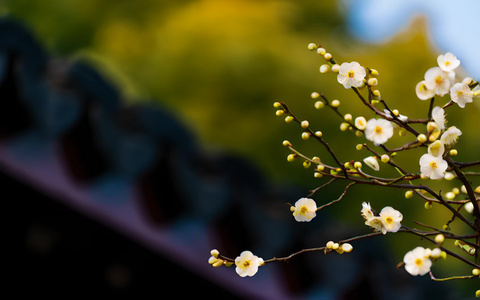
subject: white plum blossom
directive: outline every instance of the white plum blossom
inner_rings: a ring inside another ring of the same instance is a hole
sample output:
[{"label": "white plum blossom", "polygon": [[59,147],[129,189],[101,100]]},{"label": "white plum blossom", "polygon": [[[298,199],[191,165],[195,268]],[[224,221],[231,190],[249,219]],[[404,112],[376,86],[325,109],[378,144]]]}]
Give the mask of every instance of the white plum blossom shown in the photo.
[{"label": "white plum blossom", "polygon": [[427,177],[431,179],[442,179],[448,166],[447,162],[441,157],[437,157],[433,155],[429,154],[423,154],[419,162],[420,166],[421,176],[423,177]]},{"label": "white plum blossom", "polygon": [[427,82],[426,80],[422,80],[424,81],[421,81],[417,84],[415,89],[417,97],[421,100],[426,100],[430,99],[435,96],[435,92],[434,90],[435,84],[432,82]]},{"label": "white plum blossom", "polygon": [[363,160],[365,164],[371,168],[376,171],[379,171],[380,167],[376,157],[372,156],[368,156],[370,157],[367,157]]},{"label": "white plum blossom", "polygon": [[295,206],[291,206],[291,210],[296,221],[301,222],[308,222],[312,220],[316,215],[317,206],[315,201],[313,199],[307,198],[300,198],[300,199],[296,201]]},{"label": "white plum blossom", "polygon": [[405,264],[405,270],[409,273],[414,276],[420,275],[422,276],[429,272],[432,265],[432,262],[429,257],[429,252],[425,248],[421,247],[416,247],[416,248],[406,253],[403,260]]},{"label": "white plum blossom", "polygon": [[396,210],[389,206],[383,208],[380,212],[380,217],[382,221],[383,225],[382,231],[384,235],[387,232],[396,232],[400,229],[401,225],[400,223],[403,219],[403,215],[397,210]]},{"label": "white plum blossom", "polygon": [[437,57],[437,62],[439,66],[442,70],[446,72],[450,72],[457,68],[460,64],[460,62],[454,54],[450,52],[447,53],[443,54],[442,54]]},{"label": "white plum blossom", "polygon": [[371,118],[367,123],[365,131],[365,137],[369,140],[373,142],[377,146],[386,143],[393,135],[393,126],[391,122],[387,120],[383,119],[377,119]]},{"label": "white plum blossom", "polygon": [[362,67],[358,62],[354,61],[350,63],[342,63],[339,69],[339,73],[337,77],[338,82],[343,85],[347,89],[353,87],[359,87],[363,85],[363,81],[366,75],[366,71],[364,67]]},{"label": "white plum blossom", "polygon": [[377,231],[381,231],[384,235],[388,232],[397,232],[401,227],[400,223],[403,219],[403,215],[398,211],[389,206],[383,208],[380,213],[379,216],[375,216],[371,208],[370,203],[363,202],[362,205],[361,215],[365,220],[365,225],[369,226],[373,228]]},{"label": "white plum blossom", "polygon": [[444,71],[438,67],[433,67],[426,71],[425,76],[425,80],[427,83],[427,87],[432,89],[436,95],[443,96],[449,92],[452,84],[452,75]]},{"label": "white plum blossom", "polygon": [[259,266],[263,265],[264,262],[263,259],[256,256],[250,251],[243,251],[235,260],[236,270],[237,274],[241,276],[242,277],[248,276],[252,276],[256,274]]},{"label": "white plum blossom", "polygon": [[438,107],[434,107],[432,111],[432,117],[435,123],[437,124],[438,128],[438,129],[443,130],[445,129],[445,113],[443,108],[436,106]]},{"label": "white plum blossom", "polygon": [[474,94],[473,92],[467,84],[462,82],[463,83],[457,83],[452,86],[450,90],[450,96],[452,101],[458,104],[459,107],[464,108],[466,103],[470,103],[473,102],[473,98]]},{"label": "white plum blossom", "polygon": [[450,145],[456,143],[456,142],[458,138],[462,133],[457,127],[453,126],[451,126],[442,134],[441,139],[442,143],[446,145]]}]

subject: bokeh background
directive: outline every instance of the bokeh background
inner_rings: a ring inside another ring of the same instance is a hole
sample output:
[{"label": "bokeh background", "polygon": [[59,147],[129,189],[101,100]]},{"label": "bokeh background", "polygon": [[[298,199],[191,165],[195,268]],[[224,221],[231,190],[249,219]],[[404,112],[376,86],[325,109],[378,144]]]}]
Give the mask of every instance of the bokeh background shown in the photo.
[{"label": "bokeh background", "polygon": [[[307,43],[316,42],[332,53],[337,62],[355,61],[379,71],[379,89],[391,107],[412,118],[424,118],[429,103],[416,99],[414,88],[427,69],[436,65],[437,54],[453,51],[463,63],[458,76],[480,77],[479,18],[465,16],[480,9],[476,1],[456,1],[455,8],[447,1],[322,1],[184,0],[180,1],[52,0],[4,0],[0,5],[0,14],[24,25],[51,56],[90,64],[115,87],[125,105],[153,105],[169,111],[198,141],[200,151],[214,157],[229,154],[243,159],[248,167],[255,168],[266,182],[283,196],[270,198],[263,214],[275,217],[276,223],[269,228],[261,219],[262,212],[246,216],[244,221],[228,227],[230,236],[245,231],[260,231],[252,241],[225,243],[220,251],[257,250],[262,257],[283,256],[304,247],[319,246],[334,237],[339,239],[368,230],[358,231],[363,222],[359,214],[363,200],[379,210],[387,204],[401,210],[409,226],[416,219],[440,228],[450,216],[439,206],[425,212],[423,201],[415,198],[404,200],[403,191],[354,187],[344,200],[319,213],[317,219],[309,224],[293,224],[285,201],[290,203],[327,180],[313,178],[313,170],[305,170],[299,161],[287,163],[288,150],[280,144],[287,138],[306,154],[330,161],[322,146],[312,141],[301,141],[299,128],[275,116],[273,101],[284,101],[300,118],[309,120],[312,125],[320,130],[342,160],[361,160],[367,153],[355,151],[355,145],[363,140],[338,129],[342,120],[327,110],[315,110],[310,95],[313,91],[324,93],[328,98],[341,100],[340,112],[371,117],[352,92],[336,83],[335,75],[318,73],[324,58],[307,50]],[[351,272],[362,278],[377,278],[369,273],[392,274],[392,279],[400,275],[402,288],[388,280],[371,287],[379,298],[391,291],[408,291],[413,298],[428,295],[445,295],[446,289],[459,300],[471,295],[476,282],[455,282],[438,285],[425,278],[412,279],[394,268],[406,252],[423,243],[418,239],[403,235],[386,235],[382,241],[360,241],[358,254],[353,253],[338,260],[319,255],[296,259],[286,266],[259,271],[259,282],[269,282],[280,289],[270,292],[273,298],[291,297],[333,299],[340,294],[331,286],[361,286],[362,280],[338,279]],[[118,293],[132,291],[132,277],[141,273],[144,291],[158,289],[159,293],[174,280],[161,279],[167,264],[186,284],[201,281],[203,295],[224,289],[232,297],[247,297],[236,288],[248,282],[255,290],[255,279],[223,278],[234,269],[224,273],[207,265],[208,251],[197,251],[197,257],[179,263],[183,258],[156,250],[147,237],[134,242],[154,253],[141,263],[127,255],[106,266],[103,259],[97,258],[96,265],[102,265],[102,274],[110,274]],[[479,105],[473,103],[463,110],[453,106],[448,114],[449,123],[462,129],[459,160],[475,160],[480,144],[476,130]],[[187,239],[199,239],[194,226],[205,226],[212,235],[231,216],[232,210],[227,207],[208,223],[184,222],[176,237],[181,245],[192,248]],[[469,274],[470,270],[451,259],[433,266],[440,276]],[[47,225],[37,216],[41,229],[25,228],[25,234],[58,236],[58,228],[63,222]],[[321,204],[339,197],[345,185],[335,184],[314,197]],[[418,151],[398,158],[399,162],[414,170],[422,153]],[[129,230],[126,224],[109,228],[120,233]],[[78,254],[73,241],[63,253]],[[114,252],[111,242],[103,245],[103,253]],[[118,244],[131,246],[131,236]],[[276,245],[269,247],[258,241],[262,239]],[[252,203],[241,210],[258,209]],[[21,207],[27,211],[30,220],[33,214],[28,207]],[[161,260],[158,270],[150,267]],[[368,263],[378,267],[366,270]],[[46,200],[43,208],[53,204]],[[67,214],[58,207],[60,216]],[[236,256],[236,251],[224,255]]]}]

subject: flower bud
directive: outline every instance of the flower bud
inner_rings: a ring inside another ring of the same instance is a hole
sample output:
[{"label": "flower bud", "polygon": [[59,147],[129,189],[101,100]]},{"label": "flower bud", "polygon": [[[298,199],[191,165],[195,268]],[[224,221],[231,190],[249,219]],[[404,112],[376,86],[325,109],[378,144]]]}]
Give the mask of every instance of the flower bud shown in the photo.
[{"label": "flower bud", "polygon": [[435,258],[439,258],[441,256],[441,252],[442,252],[440,248],[434,248],[431,253],[431,257],[437,259]]},{"label": "flower bud", "polygon": [[368,85],[371,86],[376,86],[378,83],[378,79],[376,78],[369,78],[367,82]]},{"label": "flower bud", "polygon": [[472,212],[473,214],[474,208],[473,203],[471,202],[467,202],[464,206],[464,208],[467,212],[471,214]]},{"label": "flower bud", "polygon": [[432,202],[428,201],[426,201],[424,206],[427,210],[432,208]]},{"label": "flower bud", "polygon": [[284,114],[286,112],[283,110],[277,110],[276,113],[277,116],[280,116]]},{"label": "flower bud", "polygon": [[294,119],[292,116],[288,116],[286,117],[285,118],[285,122],[288,123],[292,122]]},{"label": "flower bud", "polygon": [[314,43],[309,43],[307,47],[309,51],[310,50],[314,50],[317,49],[317,45]]},{"label": "flower bud", "polygon": [[312,99],[316,99],[321,95],[317,92],[313,92],[312,91],[311,96]]},{"label": "flower bud", "polygon": [[309,127],[309,122],[305,120],[301,122],[301,127],[305,129]]},{"label": "flower bud", "polygon": [[315,134],[315,136],[320,137],[322,137],[323,133],[320,131],[316,131]]},{"label": "flower bud", "polygon": [[283,146],[292,146],[292,145],[288,140],[284,140],[282,143]]},{"label": "flower bud", "polygon": [[211,265],[214,267],[219,267],[223,265],[224,263],[224,261],[220,259],[219,259]]},{"label": "flower bud", "polygon": [[327,73],[330,69],[330,66],[326,64],[322,64],[324,65],[320,66],[320,70],[319,68],[320,73],[325,74],[323,73]]},{"label": "flower bud", "polygon": [[435,236],[435,242],[439,245],[443,244],[444,240],[445,240],[445,236],[443,234],[439,234]]},{"label": "flower bud", "polygon": [[414,192],[412,190],[408,190],[410,191],[405,192],[405,198],[408,199],[413,197],[414,196]]},{"label": "flower bud", "polygon": [[328,61],[332,59],[332,55],[329,53],[325,53],[324,56],[324,58]]},{"label": "flower bud", "polygon": [[331,68],[332,72],[337,73],[339,72],[340,66],[338,64],[334,64]]},{"label": "flower bud", "polygon": [[287,161],[289,162],[293,162],[295,160],[295,156],[297,155],[294,154],[289,154],[287,157]]},{"label": "flower bud", "polygon": [[310,133],[308,132],[303,132],[301,137],[302,137],[303,140],[305,140],[309,139],[310,135]]},{"label": "flower bud", "polygon": [[353,249],[352,245],[348,243],[343,243],[341,247],[343,251],[348,253],[352,251]]},{"label": "flower bud", "polygon": [[211,250],[210,254],[214,257],[217,258],[219,254],[219,251],[215,249]]},{"label": "flower bud", "polygon": [[388,163],[390,159],[390,158],[387,154],[383,154],[381,157],[381,161],[384,163]]},{"label": "flower bud", "polygon": [[320,109],[324,107],[325,104],[321,101],[316,101],[318,102],[315,102],[314,106],[316,109]]},{"label": "flower bud", "polygon": [[452,192],[447,192],[445,195],[445,197],[449,200],[451,200],[455,198],[455,194]]},{"label": "flower bud", "polygon": [[323,177],[323,174],[322,174],[318,172],[314,172],[314,176],[315,178],[319,178]]},{"label": "flower bud", "polygon": [[376,171],[379,171],[379,167],[380,168],[377,160],[376,157],[372,156],[369,156],[363,160],[364,163],[371,168]]},{"label": "flower bud", "polygon": [[347,123],[344,122],[340,124],[340,129],[341,131],[345,131],[348,130],[348,129],[350,125]]},{"label": "flower bud", "polygon": [[354,163],[354,168],[358,169],[362,167],[362,163],[357,161],[357,162]]},{"label": "flower bud", "polygon": [[307,169],[311,166],[311,162],[307,160],[303,162],[303,167]]},{"label": "flower bud", "polygon": [[425,134],[419,134],[417,138],[417,140],[421,143],[425,143],[427,140],[427,138]]},{"label": "flower bud", "polygon": [[480,269],[476,268],[472,270],[472,275],[476,276],[480,275]]},{"label": "flower bud", "polygon": [[319,47],[318,49],[317,47],[317,53],[321,55],[325,55],[326,54],[326,50],[323,48]]},{"label": "flower bud", "polygon": [[370,74],[374,76],[378,76],[379,74],[379,72],[375,69],[370,69]]},{"label": "flower bud", "polygon": [[336,107],[340,106],[340,101],[335,99],[335,101],[334,99],[331,103],[331,106],[336,108]]},{"label": "flower bud", "polygon": [[330,242],[327,242],[326,246],[328,249],[332,249],[334,244],[334,242],[332,241],[328,241]]},{"label": "flower bud", "polygon": [[283,105],[279,102],[274,102],[273,107],[275,108],[279,108]]},{"label": "flower bud", "polygon": [[450,180],[449,181],[454,179],[455,177],[455,175],[451,172],[446,172],[444,177],[446,180]]},{"label": "flower bud", "polygon": [[449,155],[451,156],[455,156],[458,155],[458,151],[456,149],[452,149],[449,151]]},{"label": "flower bud", "polygon": [[352,115],[348,113],[344,115],[344,120],[348,122],[352,120]]},{"label": "flower bud", "polygon": [[363,144],[357,144],[356,146],[356,150],[360,151],[361,150],[363,149]]}]

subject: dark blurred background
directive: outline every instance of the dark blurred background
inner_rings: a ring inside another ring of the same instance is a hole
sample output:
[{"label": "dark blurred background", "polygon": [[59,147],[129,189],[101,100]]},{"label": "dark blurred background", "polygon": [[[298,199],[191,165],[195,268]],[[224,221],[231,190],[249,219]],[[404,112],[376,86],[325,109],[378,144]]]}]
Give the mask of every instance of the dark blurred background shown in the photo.
[{"label": "dark blurred background", "polygon": [[[321,130],[334,149],[349,149],[338,152],[341,160],[360,160],[367,154],[355,150],[355,145],[363,140],[338,129],[342,120],[328,111],[315,111],[310,95],[313,90],[342,101],[341,112],[370,117],[353,94],[336,83],[335,75],[318,73],[323,58],[305,48],[310,41],[323,45],[338,62],[355,60],[380,72],[380,91],[391,107],[413,118],[422,118],[429,104],[416,99],[414,88],[427,69],[435,65],[437,54],[458,49],[458,44],[436,34],[438,13],[423,1],[384,8],[374,1],[302,1],[194,0],[172,1],[53,0],[47,1],[7,0],[0,3],[0,100],[2,104],[0,127],[1,180],[9,217],[6,245],[12,255],[11,282],[18,292],[34,292],[46,295],[65,291],[137,296],[143,293],[162,295],[171,288],[179,296],[197,295],[221,298],[380,299],[464,299],[473,294],[473,282],[433,283],[427,278],[414,278],[395,266],[409,250],[423,243],[409,236],[393,235],[355,243],[353,252],[343,256],[309,254],[293,259],[289,264],[269,265],[252,278],[239,278],[233,268],[213,269],[207,262],[212,247],[232,258],[247,248],[262,257],[284,256],[301,249],[367,232],[359,213],[363,200],[377,209],[390,205],[402,211],[409,226],[414,218],[441,228],[450,215],[439,207],[425,212],[421,199],[404,200],[403,191],[354,187],[342,202],[330,207],[309,224],[295,223],[285,202],[292,203],[328,179],[314,179],[312,170],[305,170],[300,162],[288,163],[282,141],[287,138],[307,154],[329,160],[322,146],[300,139],[300,130],[274,115],[273,101],[285,101],[296,114]],[[468,110],[452,109],[448,116],[449,122],[464,130],[461,139],[468,141],[468,147],[460,148],[461,160],[474,160],[480,141],[472,127],[478,108],[473,103]],[[470,270],[450,259],[433,266],[440,276],[470,274]],[[478,61],[479,46],[468,41],[462,47],[477,50],[477,58],[465,51],[458,55],[465,67],[459,75],[479,75],[467,62]],[[338,182],[314,197],[319,204],[338,198],[345,185]],[[408,168],[418,168],[418,159],[405,156],[397,159]],[[478,23],[461,24],[466,37]],[[458,17],[453,11],[449,23]]]}]

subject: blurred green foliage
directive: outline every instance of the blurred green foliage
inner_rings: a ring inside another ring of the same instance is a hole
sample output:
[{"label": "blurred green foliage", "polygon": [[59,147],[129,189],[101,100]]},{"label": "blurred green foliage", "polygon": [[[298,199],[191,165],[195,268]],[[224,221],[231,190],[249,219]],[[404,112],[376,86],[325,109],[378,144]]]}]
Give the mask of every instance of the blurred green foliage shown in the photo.
[{"label": "blurred green foliage", "polygon": [[[348,132],[340,132],[339,127],[342,120],[326,109],[319,111],[314,109],[310,93],[314,91],[322,92],[330,99],[341,99],[341,113],[350,113],[355,117],[363,114],[367,119],[375,116],[363,107],[351,90],[346,90],[336,82],[336,74],[319,74],[318,67],[325,62],[321,56],[307,50],[308,42],[319,43],[332,53],[337,62],[356,61],[380,72],[378,88],[392,109],[397,108],[403,114],[413,118],[424,118],[429,102],[416,99],[415,84],[422,79],[425,71],[436,64],[437,53],[429,42],[424,19],[418,19],[400,34],[380,45],[367,45],[350,36],[344,24],[344,9],[337,1],[245,0],[120,1],[116,0],[6,0],[2,11],[25,22],[51,52],[57,55],[90,60],[117,84],[128,102],[156,101],[172,109],[195,132],[208,150],[231,151],[249,158],[273,180],[297,183],[310,190],[319,184],[312,171],[304,171],[300,163],[287,163],[286,157],[289,152],[280,144],[286,138],[306,154],[330,160],[325,150],[313,141],[301,141],[299,127],[283,122],[283,118],[275,117],[274,101],[285,101],[300,118],[309,120],[314,127],[324,132],[324,136],[343,161],[363,159],[367,154],[355,150],[355,144],[365,141]],[[412,200],[404,200],[403,191],[385,189],[373,190],[366,187],[354,187],[343,201],[352,201],[352,209],[345,210],[343,205],[335,205],[330,209],[347,220],[358,220],[362,201],[376,203],[378,211],[385,205],[391,205],[400,210],[411,207]],[[477,110],[472,104],[473,109],[463,110],[453,106],[448,113],[449,123],[465,130],[460,141],[468,140],[468,148],[459,146],[460,152],[459,160],[474,160],[480,141],[471,127]],[[441,227],[448,215],[444,209],[436,209],[434,213],[425,213],[422,201],[417,201],[418,210],[409,212],[407,222],[416,219]],[[423,148],[414,159],[408,155],[398,157],[398,162],[416,170]],[[411,243],[402,243],[396,249],[403,254],[412,248]],[[339,197],[342,187],[334,186],[327,197]]]}]

